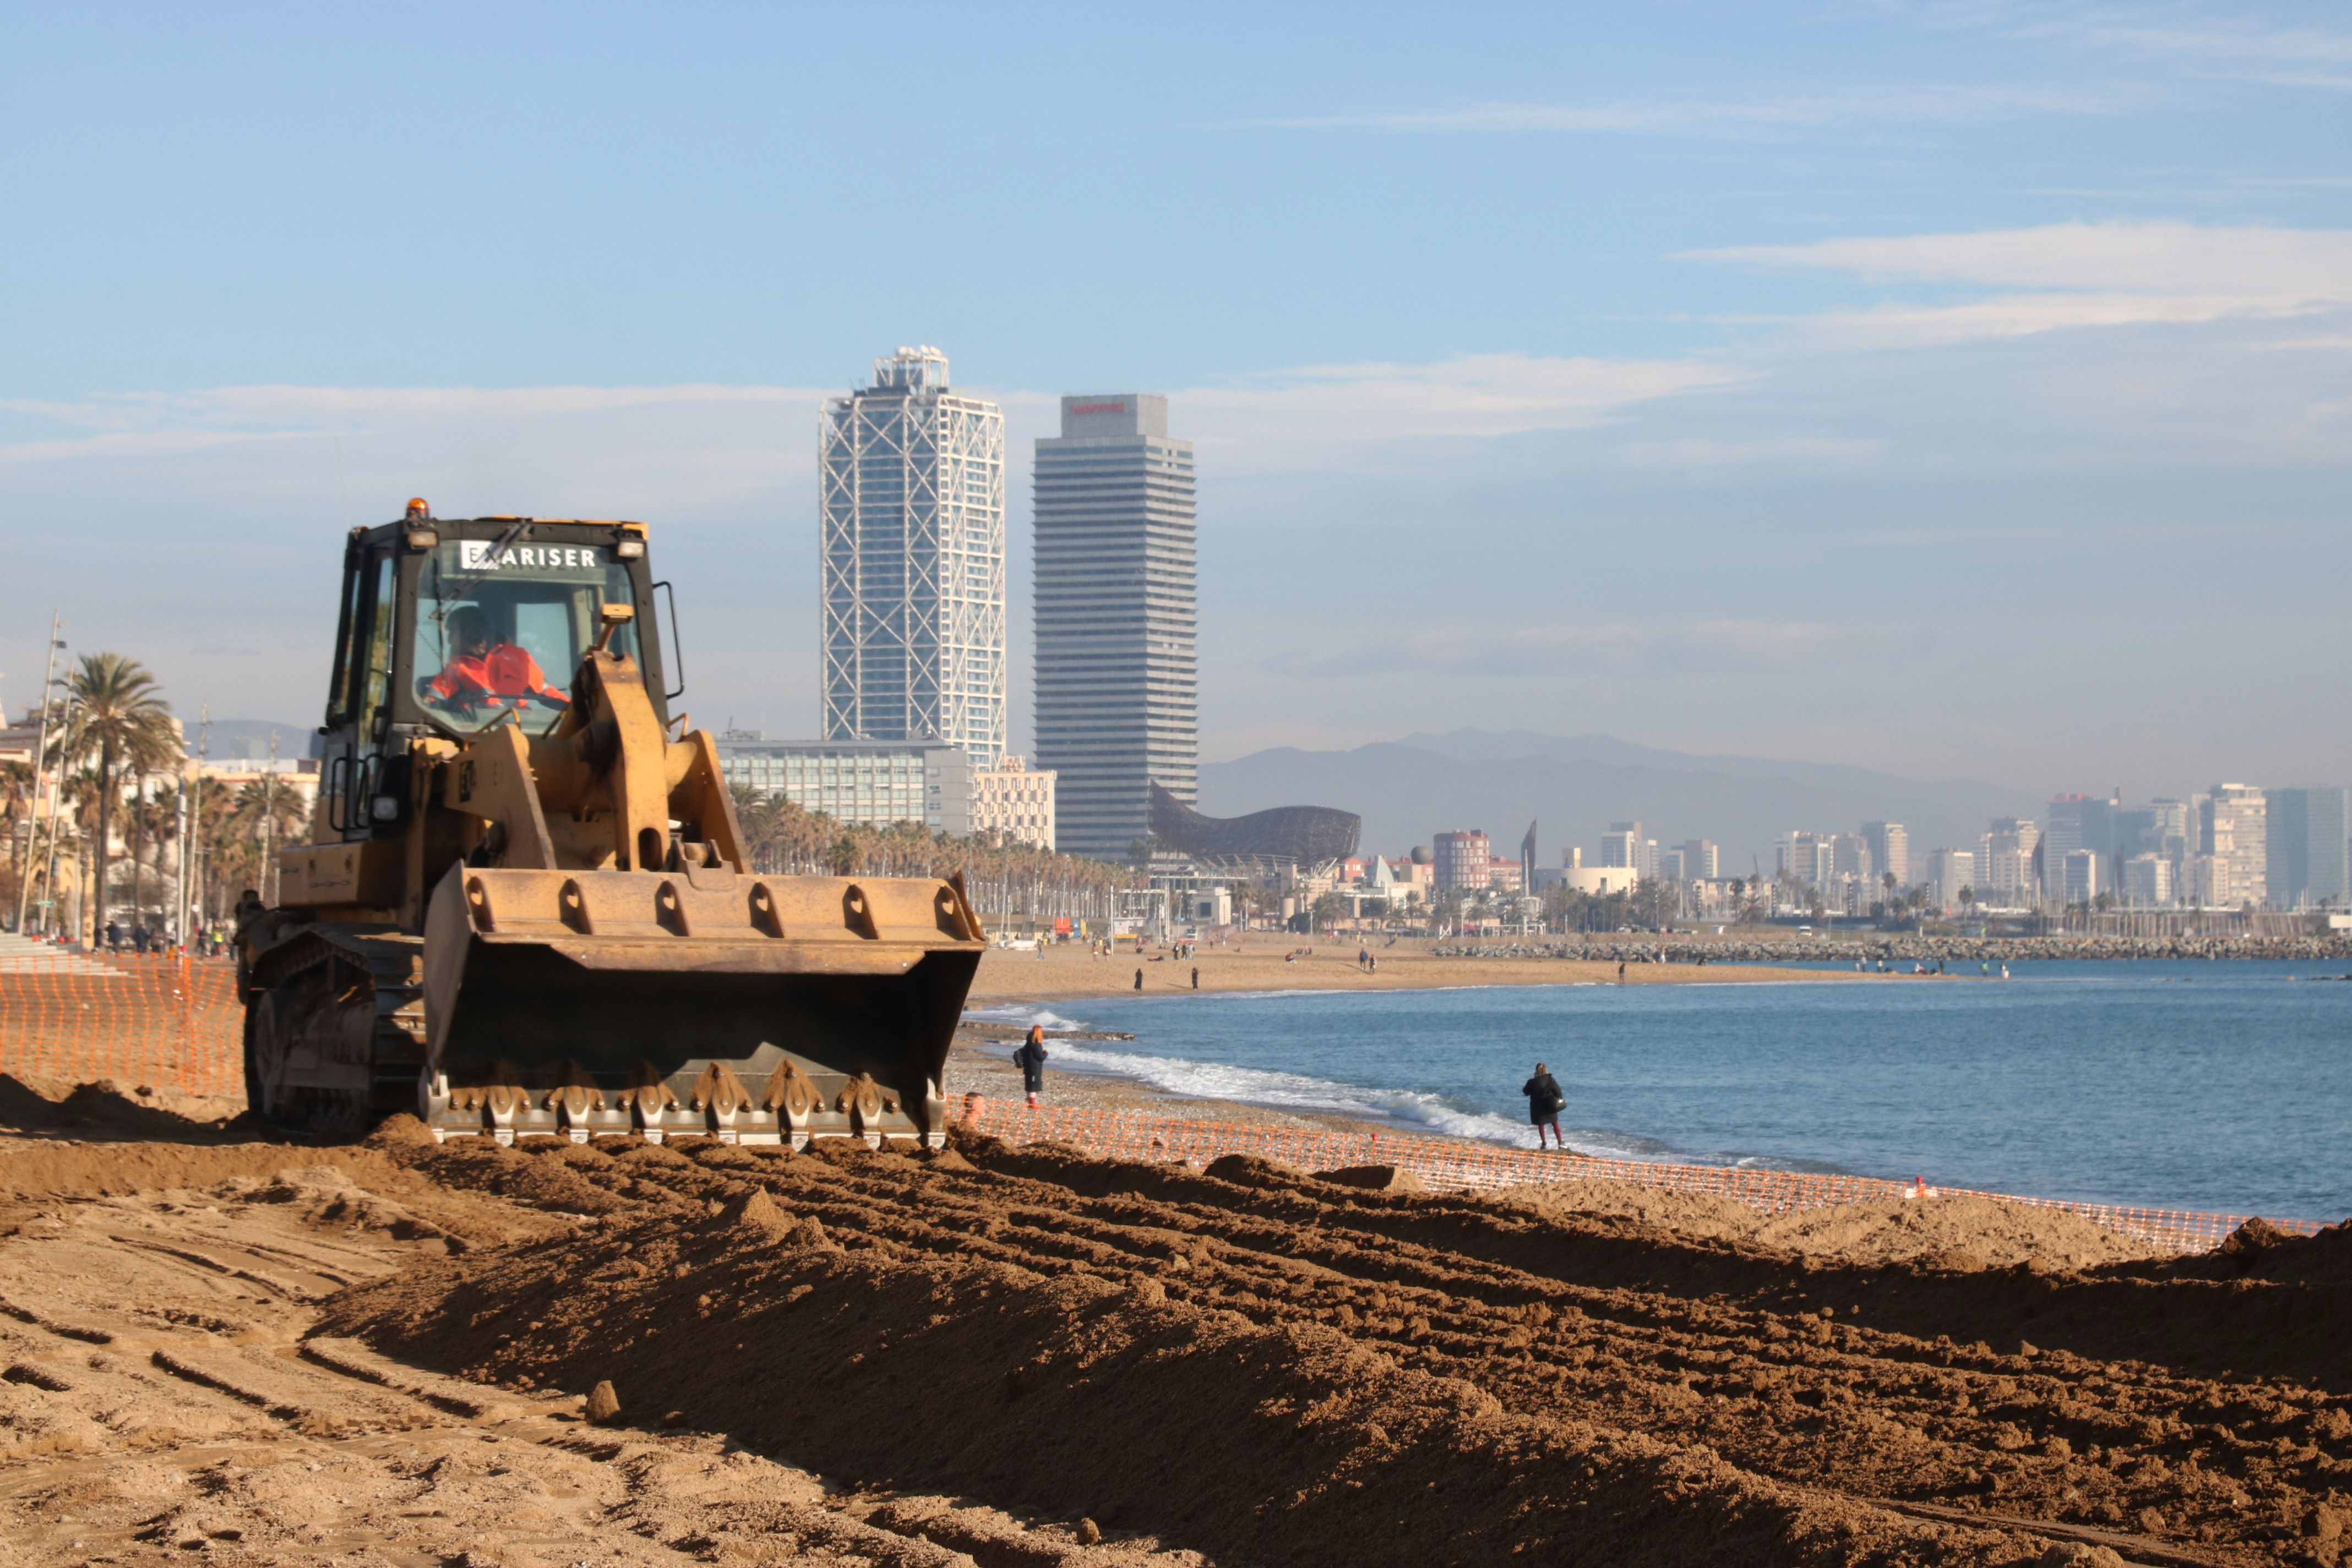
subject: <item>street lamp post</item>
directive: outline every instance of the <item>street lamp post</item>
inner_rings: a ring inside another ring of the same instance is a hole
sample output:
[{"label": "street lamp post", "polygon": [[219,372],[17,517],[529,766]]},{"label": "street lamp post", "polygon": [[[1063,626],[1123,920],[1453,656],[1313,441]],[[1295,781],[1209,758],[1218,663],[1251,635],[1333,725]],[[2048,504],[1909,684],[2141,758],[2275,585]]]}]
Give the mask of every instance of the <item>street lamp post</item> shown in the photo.
[{"label": "street lamp post", "polygon": [[[63,766],[61,760],[51,780],[47,854],[44,871],[45,888],[43,934],[54,934],[59,911],[57,883],[57,868],[61,825],[60,821]],[[73,709],[73,700],[68,697],[65,712],[68,718]]]}]

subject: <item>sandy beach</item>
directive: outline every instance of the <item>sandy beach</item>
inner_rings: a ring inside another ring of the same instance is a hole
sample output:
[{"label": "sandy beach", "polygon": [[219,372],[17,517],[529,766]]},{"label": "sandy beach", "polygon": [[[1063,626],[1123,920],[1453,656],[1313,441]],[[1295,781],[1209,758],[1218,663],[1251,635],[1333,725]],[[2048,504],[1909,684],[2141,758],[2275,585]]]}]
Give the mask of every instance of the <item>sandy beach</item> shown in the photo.
[{"label": "sandy beach", "polygon": [[2173,1258],[2070,1216],[1959,1196],[1773,1215],[1713,1197],[1578,1180],[1483,1194],[1328,1179],[1235,1153],[1193,1170],[956,1132],[938,1152],[536,1140],[434,1144],[404,1116],[355,1146],[277,1143],[247,1120],[193,1120],[93,1084],[58,1098],[0,1084],[0,1564],[93,1563],[618,1565],[1191,1568],[1277,1562],[1363,1568],[1559,1561],[2009,1568],[2026,1563],[2337,1566],[2352,1433],[2342,1352],[2343,1234],[2292,1238],[2249,1226],[2219,1252]]},{"label": "sandy beach", "polygon": [[[1155,949],[1141,956],[1095,957],[1082,942],[1035,950],[990,949],[969,995],[975,1005],[1090,996],[1192,994],[1196,967],[1200,993],[1298,990],[1406,990],[1465,986],[1617,984],[1620,968],[1611,962],[1541,958],[1437,957],[1416,946],[1375,947],[1376,972],[1359,967],[1357,944],[1326,940],[1314,942],[1269,935],[1239,947],[1202,947],[1193,960],[1178,961]],[[1894,977],[1748,963],[1626,963],[1622,983],[1635,984],[1851,982]]]}]

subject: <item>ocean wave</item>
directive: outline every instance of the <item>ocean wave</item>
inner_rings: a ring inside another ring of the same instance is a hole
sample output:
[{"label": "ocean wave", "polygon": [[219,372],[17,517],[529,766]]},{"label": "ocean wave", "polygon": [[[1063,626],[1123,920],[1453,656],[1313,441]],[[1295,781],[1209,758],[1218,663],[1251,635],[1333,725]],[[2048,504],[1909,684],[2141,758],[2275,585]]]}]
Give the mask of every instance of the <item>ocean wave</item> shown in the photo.
[{"label": "ocean wave", "polygon": [[[1240,1102],[1390,1123],[1400,1129],[1517,1147],[1534,1144],[1531,1124],[1433,1092],[1351,1085],[1304,1074],[1168,1057],[1104,1050],[1076,1042],[1060,1042],[1052,1047],[1055,1065],[1066,1070],[1120,1076],[1139,1080],[1175,1096]],[[1569,1136],[1571,1149],[1605,1158],[1659,1160],[1671,1152],[1662,1144],[1599,1129],[1574,1129]]]},{"label": "ocean wave", "polygon": [[1050,1032],[1085,1029],[1088,1026],[1082,1021],[1067,1018],[1040,1005],[1029,1004],[1004,1004],[969,1009],[963,1014],[966,1020],[1027,1026],[1033,1025],[1041,1026]]}]

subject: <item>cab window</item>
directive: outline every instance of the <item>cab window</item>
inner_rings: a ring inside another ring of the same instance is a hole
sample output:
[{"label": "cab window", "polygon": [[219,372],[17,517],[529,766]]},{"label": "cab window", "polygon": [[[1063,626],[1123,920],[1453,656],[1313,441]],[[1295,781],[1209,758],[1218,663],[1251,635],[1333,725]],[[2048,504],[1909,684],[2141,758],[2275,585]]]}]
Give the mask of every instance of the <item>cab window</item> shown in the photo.
[{"label": "cab window", "polygon": [[[636,607],[631,576],[606,544],[556,543],[534,538],[528,526],[491,540],[444,540],[431,550],[420,567],[413,660],[415,700],[437,722],[462,734],[478,731],[512,712],[530,733],[550,731],[570,704],[569,684],[599,628],[599,609],[607,603]],[[623,626],[610,646],[633,657],[638,652],[634,624]]]},{"label": "cab window", "polygon": [[388,549],[378,553],[369,567],[373,580],[363,636],[359,717],[362,743],[373,741],[389,695],[397,606],[394,555]]}]

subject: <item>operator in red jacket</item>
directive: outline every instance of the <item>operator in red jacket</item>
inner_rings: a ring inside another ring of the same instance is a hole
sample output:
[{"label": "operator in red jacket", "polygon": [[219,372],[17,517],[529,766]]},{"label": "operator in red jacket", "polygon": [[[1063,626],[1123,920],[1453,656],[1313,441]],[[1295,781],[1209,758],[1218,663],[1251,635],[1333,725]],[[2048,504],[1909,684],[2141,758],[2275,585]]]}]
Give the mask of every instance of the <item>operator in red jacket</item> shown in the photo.
[{"label": "operator in red jacket", "polygon": [[523,647],[494,639],[487,615],[478,606],[467,604],[448,613],[446,625],[453,652],[442,671],[429,683],[428,689],[435,700],[461,708],[521,706],[527,700],[555,707],[569,705],[565,693],[551,685],[534,658]]}]

